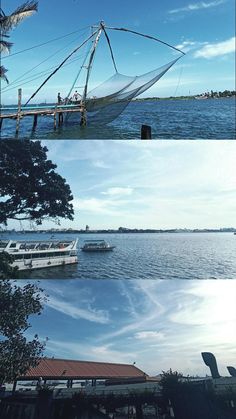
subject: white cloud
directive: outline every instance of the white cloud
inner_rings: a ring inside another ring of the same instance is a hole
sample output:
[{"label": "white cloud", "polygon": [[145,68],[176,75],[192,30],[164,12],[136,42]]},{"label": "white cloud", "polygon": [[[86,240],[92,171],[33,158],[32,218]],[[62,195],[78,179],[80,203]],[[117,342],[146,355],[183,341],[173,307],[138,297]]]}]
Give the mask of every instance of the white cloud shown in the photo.
[{"label": "white cloud", "polygon": [[232,53],[235,51],[235,46],[236,38],[234,37],[233,37],[229,39],[228,40],[213,44],[208,44],[204,46],[199,50],[194,53],[194,57],[197,58],[207,58],[207,59],[219,56],[222,56],[227,54]]},{"label": "white cloud", "polygon": [[[119,315],[110,313],[110,322],[102,327],[87,327],[76,317],[71,316],[66,337],[63,341],[63,333],[54,328],[54,315],[51,321],[51,331],[45,329],[50,323],[50,314],[48,310],[42,314],[49,317],[43,321],[42,331],[38,331],[42,336],[49,335],[46,350],[49,356],[110,362],[123,362],[131,364],[135,361],[137,366],[151,375],[170,368],[181,371],[185,374],[205,374],[209,372],[202,360],[200,352],[205,351],[211,351],[216,355],[221,375],[227,375],[226,366],[234,362],[235,356],[235,334],[236,308],[234,303],[236,287],[235,281],[162,281],[158,280],[132,281],[109,281],[107,289],[113,284],[115,288],[110,288],[111,294],[106,296],[106,300],[110,301],[109,307],[115,303],[119,309]],[[60,280],[55,286],[63,289],[67,302],[69,297],[76,294],[76,289],[81,291],[81,284],[86,283],[86,288],[78,300],[80,308],[85,298],[89,305],[88,299],[92,300],[94,305],[98,300],[93,281],[71,281],[69,289]],[[54,292],[50,280],[45,284],[47,293]],[[81,334],[75,336],[74,329],[80,330]],[[93,312],[99,312],[98,306],[95,306]],[[68,307],[63,305],[63,311],[67,311]],[[61,305],[61,297],[56,305]],[[104,300],[104,307],[108,307]]]},{"label": "white cloud", "polygon": [[77,319],[81,318],[89,321],[98,323],[105,324],[109,322],[109,316],[107,311],[103,310],[101,310],[93,309],[89,306],[85,309],[59,299],[53,298],[55,297],[50,297],[47,302],[47,306],[75,319]]},{"label": "white cloud", "polygon": [[78,198],[73,201],[74,208],[79,210],[88,212],[99,215],[104,214],[102,215],[120,216],[120,213],[119,206],[125,203],[123,201],[108,199],[101,199],[95,198],[91,197],[93,198],[82,199]]},{"label": "white cloud", "polygon": [[101,160],[96,160],[98,161],[94,161],[93,164],[94,167],[105,169],[110,169],[111,167],[103,161]]},{"label": "white cloud", "polygon": [[160,332],[152,331],[140,331],[142,332],[138,332],[135,334],[135,338],[139,340],[163,340],[164,338],[164,334]]},{"label": "white cloud", "polygon": [[73,359],[88,360],[100,362],[129,363],[130,365],[137,356],[135,352],[113,350],[111,344],[105,345],[98,345],[90,344],[79,341],[67,341],[61,340],[49,339],[46,349],[49,353],[54,355],[59,358],[60,357],[65,357],[68,359]]},{"label": "white cloud", "polygon": [[[185,52],[186,53],[193,50],[201,47],[207,44],[207,42],[202,42],[187,40],[186,40],[181,43],[175,46],[177,48]],[[176,69],[177,66],[176,66],[172,68],[175,69]]]},{"label": "white cloud", "polygon": [[117,359],[120,362],[129,363],[133,362],[131,361],[136,358],[136,353],[134,352],[128,352],[126,351],[124,352],[112,349],[112,344],[108,344],[110,345],[105,345],[92,347],[91,352],[93,356],[93,358],[99,361],[102,361],[107,362],[108,359],[110,363],[111,362],[118,362]]},{"label": "white cloud", "polygon": [[226,2],[228,0],[214,0],[216,1],[208,2],[200,2],[192,4],[190,4],[185,7],[174,9],[171,10],[167,13],[171,14],[174,14],[182,12],[189,12],[204,9],[215,7],[220,5]]},{"label": "white cloud", "polygon": [[133,188],[129,187],[111,187],[113,188],[109,188],[106,192],[102,192],[102,194],[112,196],[120,196],[125,195],[123,196],[131,195],[133,192]]}]

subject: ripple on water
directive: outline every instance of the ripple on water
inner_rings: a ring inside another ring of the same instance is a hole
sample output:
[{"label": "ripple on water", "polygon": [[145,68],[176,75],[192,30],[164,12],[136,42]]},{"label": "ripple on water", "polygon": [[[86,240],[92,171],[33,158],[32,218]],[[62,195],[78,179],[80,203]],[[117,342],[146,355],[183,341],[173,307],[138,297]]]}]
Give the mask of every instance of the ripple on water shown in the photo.
[{"label": "ripple on water", "polygon": [[[78,257],[79,261],[78,265],[69,265],[23,273],[22,276],[36,279],[51,278],[70,278],[101,279],[105,278],[116,279],[150,279],[154,278],[165,279],[232,279],[236,278],[236,237],[230,233],[221,233],[155,234],[145,234],[116,234],[102,235],[98,238],[104,239],[116,246],[113,252],[105,253],[95,253],[91,254],[78,250]],[[25,234],[23,239],[42,239],[42,235],[30,234],[27,238]],[[73,238],[77,236],[62,234],[58,238]],[[86,236],[78,234],[81,246]],[[91,234],[91,240],[99,236]],[[16,239],[22,238],[18,234]],[[47,239],[46,233],[43,239]]]},{"label": "ripple on water", "polygon": [[[219,100],[169,100],[144,102],[140,101],[132,102],[118,118],[109,125],[96,126],[91,123],[84,129],[79,126],[78,121],[75,117],[71,117],[68,123],[54,132],[52,118],[38,118],[37,130],[32,133],[32,117],[27,117],[22,120],[20,126],[20,138],[59,139],[128,139],[140,138],[140,130],[143,123],[151,126],[153,138],[172,139],[235,139],[235,98],[223,98]],[[15,121],[5,120],[2,129],[2,137],[5,138],[15,137]]]}]

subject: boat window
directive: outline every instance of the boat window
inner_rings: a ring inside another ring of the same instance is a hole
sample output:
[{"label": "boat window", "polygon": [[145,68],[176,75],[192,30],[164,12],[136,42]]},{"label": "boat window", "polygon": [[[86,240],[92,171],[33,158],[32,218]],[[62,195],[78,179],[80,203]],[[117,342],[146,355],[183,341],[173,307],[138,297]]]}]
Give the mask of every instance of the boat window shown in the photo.
[{"label": "boat window", "polygon": [[31,259],[32,255],[30,254],[24,254],[24,259]]},{"label": "boat window", "polygon": [[70,256],[77,256],[77,250],[73,250],[70,252]]},{"label": "boat window", "polygon": [[15,255],[13,256],[15,261],[18,260],[19,260],[23,259],[23,255]]},{"label": "boat window", "polygon": [[[25,254],[24,257],[26,259],[28,259],[33,258],[31,259],[39,258],[43,259],[47,258],[47,259],[59,257],[66,256],[70,256],[70,252],[68,250],[67,252],[63,251],[65,252],[60,252],[42,253],[37,253]],[[75,256],[77,253],[76,251]]]},{"label": "boat window", "polygon": [[20,247],[21,250],[26,249],[26,244],[21,244]]},{"label": "boat window", "polygon": [[16,243],[12,243],[10,246],[10,248],[15,248],[16,247]]}]

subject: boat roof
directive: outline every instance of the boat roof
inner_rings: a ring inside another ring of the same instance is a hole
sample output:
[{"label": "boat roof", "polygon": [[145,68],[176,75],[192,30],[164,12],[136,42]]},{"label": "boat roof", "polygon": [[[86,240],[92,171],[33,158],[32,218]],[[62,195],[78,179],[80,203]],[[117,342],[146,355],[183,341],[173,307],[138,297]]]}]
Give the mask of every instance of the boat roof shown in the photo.
[{"label": "boat roof", "polygon": [[77,240],[75,239],[65,239],[55,240],[51,239],[39,240],[38,239],[32,240],[18,239],[20,240],[11,240],[7,239],[9,240],[0,240],[0,242],[10,242],[10,241],[14,243],[51,243],[70,242]]},{"label": "boat roof", "polygon": [[96,240],[92,239],[94,240],[84,240],[84,242],[105,242],[105,240]]}]

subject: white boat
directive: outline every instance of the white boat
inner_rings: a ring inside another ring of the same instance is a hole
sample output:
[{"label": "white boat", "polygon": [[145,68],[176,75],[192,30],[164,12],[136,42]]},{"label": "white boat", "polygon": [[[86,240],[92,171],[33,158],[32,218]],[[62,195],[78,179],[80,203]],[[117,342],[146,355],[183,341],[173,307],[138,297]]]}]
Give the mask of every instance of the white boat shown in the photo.
[{"label": "white boat", "polygon": [[0,252],[6,252],[14,258],[14,262],[12,263],[12,267],[18,267],[19,270],[30,270],[34,269],[78,263],[78,248],[77,250],[78,239],[74,240],[54,240],[32,241],[24,241],[26,240],[18,241],[10,240],[6,241],[2,240],[0,242]]},{"label": "white boat", "polygon": [[85,240],[83,247],[81,247],[81,250],[84,251],[88,252],[92,252],[103,251],[101,252],[108,251],[112,251],[115,247],[116,246],[112,246],[104,240]]}]

